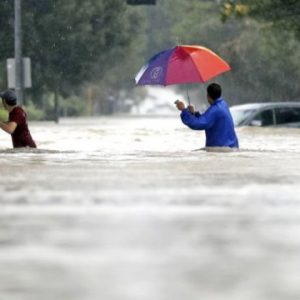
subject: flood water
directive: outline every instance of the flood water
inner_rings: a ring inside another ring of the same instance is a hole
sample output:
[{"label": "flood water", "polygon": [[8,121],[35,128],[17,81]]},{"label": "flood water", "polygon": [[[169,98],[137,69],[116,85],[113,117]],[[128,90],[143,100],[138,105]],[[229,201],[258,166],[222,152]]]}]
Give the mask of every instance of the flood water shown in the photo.
[{"label": "flood water", "polygon": [[189,130],[175,117],[116,117],[91,119],[62,120],[59,125],[51,123],[30,123],[32,134],[40,150],[11,150],[10,137],[1,131],[0,138],[0,299],[7,300],[170,300],[228,300],[279,300],[300,299],[300,129],[283,129],[241,128],[237,130],[241,151],[227,153],[203,151],[204,133]]}]

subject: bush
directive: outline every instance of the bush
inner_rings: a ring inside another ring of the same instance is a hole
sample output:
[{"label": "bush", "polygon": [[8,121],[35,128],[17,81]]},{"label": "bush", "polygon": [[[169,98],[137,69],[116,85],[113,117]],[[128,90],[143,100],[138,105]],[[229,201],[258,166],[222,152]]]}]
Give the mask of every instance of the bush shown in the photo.
[{"label": "bush", "polygon": [[[36,107],[32,102],[30,102],[25,106],[25,110],[27,113],[29,120],[37,121],[45,119],[44,118],[44,112]],[[8,113],[1,105],[0,108],[0,120],[3,121],[7,121],[8,119]]]},{"label": "bush", "polygon": [[8,115],[7,111],[5,111],[1,106],[0,109],[0,120],[3,121],[7,121],[8,119]]},{"label": "bush", "polygon": [[39,109],[31,102],[30,102],[26,105],[25,110],[27,112],[28,118],[31,121],[38,121],[43,120],[45,116],[43,111]]},{"label": "bush", "polygon": [[60,116],[67,117],[72,117],[81,116],[85,114],[85,103],[83,99],[74,95],[71,96],[67,98],[60,98]]}]

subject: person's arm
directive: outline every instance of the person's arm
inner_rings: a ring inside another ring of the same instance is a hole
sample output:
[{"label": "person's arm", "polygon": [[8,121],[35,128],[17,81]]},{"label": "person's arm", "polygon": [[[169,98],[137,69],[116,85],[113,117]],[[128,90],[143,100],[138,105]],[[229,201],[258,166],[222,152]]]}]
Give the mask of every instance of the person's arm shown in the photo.
[{"label": "person's arm", "polygon": [[[184,102],[180,101],[181,100],[177,100],[173,103],[175,103],[178,110],[183,111],[185,109],[185,105]],[[190,112],[191,113],[197,117],[199,117],[201,114],[200,113],[195,111],[195,109],[193,105],[188,105],[187,108]]]},{"label": "person's arm", "polygon": [[15,130],[17,127],[17,123],[15,122],[0,122],[0,128],[6,132],[10,134],[13,134]]},{"label": "person's arm", "polygon": [[186,109],[184,102],[177,100],[176,99],[175,104],[178,110],[181,111],[181,116],[182,122],[190,128],[196,130],[204,130],[212,126],[214,122],[214,118],[212,113],[211,115],[211,111],[210,109],[205,112],[202,116],[199,112],[195,112],[194,108],[191,104]]},{"label": "person's arm", "polygon": [[199,118],[201,115],[199,111],[197,111],[194,113],[195,117]]},{"label": "person's arm", "polygon": [[214,115],[211,111],[211,110],[206,111],[204,114],[200,115],[200,113],[195,114],[195,115],[191,113],[188,109],[183,109],[181,115],[182,122],[190,128],[196,130],[204,130],[209,128],[213,125],[214,121]]},{"label": "person's arm", "polygon": [[195,111],[195,109],[193,105],[190,105],[187,107],[190,112],[196,117],[199,118],[201,115],[199,111]]}]

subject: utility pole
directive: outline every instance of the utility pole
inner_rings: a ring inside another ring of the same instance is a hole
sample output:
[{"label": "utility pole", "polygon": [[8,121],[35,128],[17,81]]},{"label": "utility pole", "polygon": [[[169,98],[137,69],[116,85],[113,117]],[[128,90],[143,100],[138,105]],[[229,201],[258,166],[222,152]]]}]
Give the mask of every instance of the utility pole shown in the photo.
[{"label": "utility pole", "polygon": [[21,0],[15,0],[14,3],[15,16],[14,21],[14,25],[15,47],[15,89],[17,98],[20,105],[23,105],[24,99],[23,75],[23,71],[22,50],[22,28],[21,7]]}]

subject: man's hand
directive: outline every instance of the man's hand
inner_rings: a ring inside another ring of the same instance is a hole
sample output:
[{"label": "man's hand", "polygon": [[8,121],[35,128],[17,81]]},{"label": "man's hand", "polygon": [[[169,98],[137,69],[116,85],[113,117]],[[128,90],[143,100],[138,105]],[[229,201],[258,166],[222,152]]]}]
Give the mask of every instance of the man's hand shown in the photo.
[{"label": "man's hand", "polygon": [[177,100],[174,102],[178,110],[181,111],[185,109],[185,103],[179,100]]},{"label": "man's hand", "polygon": [[195,113],[195,109],[193,105],[190,105],[189,104],[188,109],[193,115]]}]

